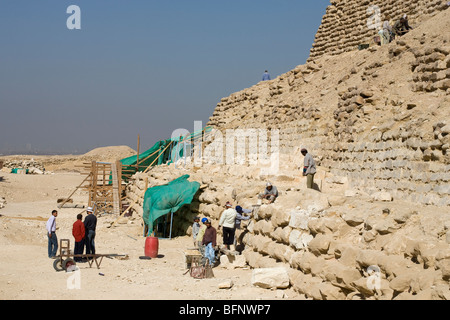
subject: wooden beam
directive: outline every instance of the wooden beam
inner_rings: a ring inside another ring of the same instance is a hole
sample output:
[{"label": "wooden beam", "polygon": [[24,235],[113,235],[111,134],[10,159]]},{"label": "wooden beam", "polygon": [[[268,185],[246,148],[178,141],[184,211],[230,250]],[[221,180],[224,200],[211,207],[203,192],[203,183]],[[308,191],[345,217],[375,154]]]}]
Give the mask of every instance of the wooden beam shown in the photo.
[{"label": "wooden beam", "polygon": [[137,198],[132,205],[131,205],[113,222],[110,227],[113,227],[121,217],[131,210],[139,201],[139,200],[145,196],[145,194],[146,190],[145,190],[140,197]]},{"label": "wooden beam", "polygon": [[148,171],[153,165],[156,161],[157,160],[158,160],[160,156],[164,154],[164,153],[167,149],[173,142],[173,139],[164,149],[158,156],[147,168],[144,172],[145,173],[149,172]]},{"label": "wooden beam", "polygon": [[78,187],[66,198],[65,197],[65,201],[58,207],[61,208],[62,208],[65,203],[67,203],[71,196],[83,185],[90,176],[89,174]]},{"label": "wooden beam", "polygon": [[140,137],[138,133],[137,148],[137,157],[136,166],[136,170],[139,171],[139,163],[140,147]]}]

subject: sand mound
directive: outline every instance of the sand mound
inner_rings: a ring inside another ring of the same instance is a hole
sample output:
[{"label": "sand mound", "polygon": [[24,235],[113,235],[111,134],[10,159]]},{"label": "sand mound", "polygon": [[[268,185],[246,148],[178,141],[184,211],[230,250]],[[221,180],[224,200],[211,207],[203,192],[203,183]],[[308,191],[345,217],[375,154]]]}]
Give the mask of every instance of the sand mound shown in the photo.
[{"label": "sand mound", "polygon": [[84,158],[94,158],[98,161],[114,161],[122,159],[131,156],[136,155],[136,151],[131,148],[127,146],[110,146],[108,147],[102,147],[94,149],[88,152],[81,157]]}]

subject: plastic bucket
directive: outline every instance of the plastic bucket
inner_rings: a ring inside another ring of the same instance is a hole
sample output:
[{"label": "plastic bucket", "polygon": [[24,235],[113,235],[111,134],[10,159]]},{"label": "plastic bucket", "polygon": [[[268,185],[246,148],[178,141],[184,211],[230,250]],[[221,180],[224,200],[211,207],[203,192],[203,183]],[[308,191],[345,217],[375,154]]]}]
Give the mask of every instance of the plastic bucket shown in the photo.
[{"label": "plastic bucket", "polygon": [[145,256],[148,257],[155,258],[158,256],[158,252],[159,242],[158,238],[154,237],[147,237],[145,243]]}]

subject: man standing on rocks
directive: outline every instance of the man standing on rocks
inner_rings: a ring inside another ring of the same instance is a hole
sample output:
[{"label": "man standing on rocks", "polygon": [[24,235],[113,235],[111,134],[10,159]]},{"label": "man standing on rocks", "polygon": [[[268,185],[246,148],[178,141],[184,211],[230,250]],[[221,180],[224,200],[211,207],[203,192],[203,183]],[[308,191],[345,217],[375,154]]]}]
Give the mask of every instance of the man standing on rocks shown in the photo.
[{"label": "man standing on rocks", "polygon": [[58,240],[56,234],[56,218],[58,214],[57,210],[53,210],[51,215],[46,224],[47,233],[48,239],[48,257],[51,258],[56,258],[56,254],[58,249]]},{"label": "man standing on rocks", "polygon": [[266,81],[271,80],[270,74],[269,74],[267,70],[266,69],[263,75],[262,80],[262,81]]},{"label": "man standing on rocks", "polygon": [[87,210],[87,215],[85,218],[84,222],[86,237],[85,235],[86,254],[95,254],[95,243],[94,241],[96,233],[97,218],[96,217],[93,213],[93,211],[92,207],[88,207]]},{"label": "man standing on rocks", "polygon": [[314,176],[316,172],[316,166],[315,162],[313,158],[304,147],[301,151],[302,155],[304,156],[304,160],[303,175],[307,177],[307,188],[308,188],[312,189],[314,184]]},{"label": "man standing on rocks", "polygon": [[235,247],[239,252],[238,247],[239,245],[239,248],[242,243],[242,239],[239,239],[241,235],[241,221],[244,220],[248,220],[252,217],[250,215],[246,216],[243,214],[251,214],[253,210],[249,209],[245,209],[240,206],[236,206],[235,210],[237,212],[235,224]]}]

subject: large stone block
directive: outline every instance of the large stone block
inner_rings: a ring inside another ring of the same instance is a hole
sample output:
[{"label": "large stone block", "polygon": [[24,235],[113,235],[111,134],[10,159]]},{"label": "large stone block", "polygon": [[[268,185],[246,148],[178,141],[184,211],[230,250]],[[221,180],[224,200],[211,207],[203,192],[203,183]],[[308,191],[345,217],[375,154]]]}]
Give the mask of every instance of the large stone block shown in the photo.
[{"label": "large stone block", "polygon": [[264,268],[254,269],[252,273],[252,277],[251,281],[252,285],[267,289],[284,289],[288,288],[290,284],[288,272],[286,268],[279,267],[277,268]]},{"label": "large stone block", "polygon": [[333,239],[332,237],[328,235],[318,234],[315,238],[310,241],[307,246],[310,251],[311,252],[317,256],[327,253],[330,246],[330,244]]},{"label": "large stone block", "polygon": [[308,229],[308,223],[311,218],[310,217],[310,212],[306,210],[302,209],[303,210],[294,210],[290,212],[290,216],[289,227],[293,228],[294,229],[298,229],[307,231]]},{"label": "large stone block", "polygon": [[293,247],[299,250],[300,249],[306,248],[310,242],[313,238],[313,236],[307,233],[295,229],[290,232],[289,239],[289,244]]}]

